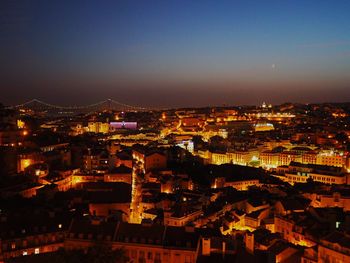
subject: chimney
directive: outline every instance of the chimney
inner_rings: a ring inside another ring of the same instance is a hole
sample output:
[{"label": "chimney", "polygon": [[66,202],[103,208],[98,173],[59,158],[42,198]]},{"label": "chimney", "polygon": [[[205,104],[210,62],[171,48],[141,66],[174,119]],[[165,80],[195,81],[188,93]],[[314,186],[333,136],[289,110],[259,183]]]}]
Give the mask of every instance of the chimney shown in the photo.
[{"label": "chimney", "polygon": [[202,255],[207,256],[211,255],[210,254],[211,248],[211,242],[210,238],[202,238]]},{"label": "chimney", "polygon": [[225,257],[226,249],[226,243],[224,240],[222,243],[222,251],[223,259]]},{"label": "chimney", "polygon": [[254,238],[254,234],[251,232],[247,232],[245,235],[245,245],[246,249],[249,253],[254,254],[254,242],[255,244]]}]

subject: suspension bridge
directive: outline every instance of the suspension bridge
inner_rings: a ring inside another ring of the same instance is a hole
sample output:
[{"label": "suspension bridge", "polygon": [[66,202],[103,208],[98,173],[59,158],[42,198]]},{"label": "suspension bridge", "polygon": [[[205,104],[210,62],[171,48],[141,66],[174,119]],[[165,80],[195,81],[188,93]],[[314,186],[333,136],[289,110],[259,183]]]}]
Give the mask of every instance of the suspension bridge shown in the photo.
[{"label": "suspension bridge", "polygon": [[69,114],[90,113],[104,111],[146,111],[151,110],[147,108],[130,105],[119,102],[112,99],[103,100],[93,104],[78,106],[63,106],[47,103],[37,99],[33,99],[21,104],[5,107],[9,109],[20,110],[29,110],[35,112],[41,112],[61,114]]}]

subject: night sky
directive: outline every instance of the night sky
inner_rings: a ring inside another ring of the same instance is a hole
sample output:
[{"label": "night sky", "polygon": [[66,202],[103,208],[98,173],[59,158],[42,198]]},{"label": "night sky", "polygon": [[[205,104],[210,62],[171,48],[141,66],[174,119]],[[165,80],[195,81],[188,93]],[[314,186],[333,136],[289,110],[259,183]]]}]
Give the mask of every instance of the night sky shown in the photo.
[{"label": "night sky", "polygon": [[350,0],[332,0],[251,1],[189,0],[182,1],[122,0],[105,1],[50,0],[36,1],[0,0],[0,77],[1,93],[0,102],[7,104],[21,103],[34,98],[57,104],[86,104],[109,98],[129,104],[141,106],[187,106],[260,104],[263,100],[270,103],[297,102],[327,102],[350,101]]}]

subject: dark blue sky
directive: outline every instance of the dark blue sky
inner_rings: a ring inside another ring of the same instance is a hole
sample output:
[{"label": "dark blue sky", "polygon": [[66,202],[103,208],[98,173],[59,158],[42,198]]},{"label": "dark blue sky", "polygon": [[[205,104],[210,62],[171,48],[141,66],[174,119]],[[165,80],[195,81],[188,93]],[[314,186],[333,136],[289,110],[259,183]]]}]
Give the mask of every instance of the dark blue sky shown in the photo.
[{"label": "dark blue sky", "polygon": [[1,100],[7,104],[38,98],[49,102],[65,104],[83,104],[106,98],[113,98],[123,102],[145,106],[189,106],[231,104],[257,104],[263,101],[277,103],[289,101],[303,102],[350,101],[350,1],[295,0],[291,1],[221,1],[217,0],[209,1],[131,0],[97,1],[35,1],[2,0],[0,4],[0,72],[2,91]]}]

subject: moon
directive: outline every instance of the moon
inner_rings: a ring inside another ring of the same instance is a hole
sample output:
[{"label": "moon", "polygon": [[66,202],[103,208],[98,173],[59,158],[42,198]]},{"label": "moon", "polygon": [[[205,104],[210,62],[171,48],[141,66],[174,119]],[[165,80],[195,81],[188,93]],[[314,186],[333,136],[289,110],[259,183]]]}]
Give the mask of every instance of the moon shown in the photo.
[{"label": "moon", "polygon": [[273,69],[277,68],[276,67],[276,64],[272,64],[271,67]]}]

